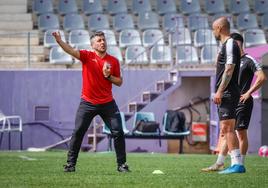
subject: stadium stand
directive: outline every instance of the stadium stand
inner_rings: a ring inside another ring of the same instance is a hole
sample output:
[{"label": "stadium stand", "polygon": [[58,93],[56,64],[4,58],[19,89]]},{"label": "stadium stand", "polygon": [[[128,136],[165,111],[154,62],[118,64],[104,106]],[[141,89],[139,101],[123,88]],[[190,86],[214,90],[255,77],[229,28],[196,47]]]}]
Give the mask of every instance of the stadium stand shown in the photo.
[{"label": "stadium stand", "polygon": [[208,21],[208,16],[205,14],[192,14],[188,16],[188,26],[190,30],[190,31],[194,31],[200,29],[204,29],[209,28]]},{"label": "stadium stand", "polygon": [[180,28],[176,29],[170,33],[169,38],[169,43],[173,46],[186,44],[190,44],[192,43],[191,36],[190,32],[188,28]]},{"label": "stadium stand", "polygon": [[267,44],[267,41],[266,40],[264,31],[260,29],[249,29],[244,32],[245,43],[245,47],[257,46],[258,45]]},{"label": "stadium stand", "polygon": [[179,45],[181,46],[176,46],[176,63],[181,64],[197,64],[199,62],[196,48],[194,46],[188,45]]},{"label": "stadium stand", "polygon": [[99,13],[103,13],[103,6],[101,2],[102,1],[88,0],[83,0],[83,5],[82,7],[84,14],[89,15]]},{"label": "stadium stand", "polygon": [[[9,49],[9,55],[2,54],[1,61],[9,59],[13,62],[31,62],[40,61],[33,65],[44,67],[56,68],[48,63],[49,50],[45,49],[52,47],[53,43],[49,44],[44,36],[47,30],[62,30],[68,42],[73,45],[82,45],[79,32],[76,38],[73,30],[80,30],[87,29],[89,34],[94,31],[99,30],[110,31],[107,35],[109,45],[116,46],[121,51],[122,59],[122,64],[125,64],[125,55],[126,47],[130,45],[142,45],[150,56],[150,49],[145,49],[152,45],[157,36],[163,36],[159,43],[154,45],[174,47],[178,45],[194,45],[197,49],[198,60],[201,60],[201,48],[203,44],[197,42],[197,34],[202,32],[204,28],[207,33],[203,35],[211,35],[211,25],[214,20],[220,16],[227,16],[231,24],[232,31],[243,33],[245,37],[250,37],[244,41],[250,41],[245,46],[253,46],[261,44],[267,41],[267,35],[265,31],[268,30],[268,24],[267,20],[268,11],[267,0],[231,0],[227,1],[219,0],[182,0],[178,1],[172,0],[159,0],[155,1],[151,0],[74,0],[19,0],[16,6],[4,0],[5,4],[1,8],[2,17],[0,19],[0,45],[9,44],[7,49],[18,48],[23,49],[23,46],[27,46],[29,41],[33,48],[30,52],[30,58],[22,57],[19,53],[16,57]],[[258,36],[248,29],[259,29],[265,32],[262,34],[258,34],[259,40],[251,41]],[[171,55],[175,60],[176,54],[176,50],[171,50]],[[9,41],[6,36],[12,34],[11,38]],[[210,45],[214,45],[216,41],[212,40]],[[76,44],[75,38],[81,41]],[[88,39],[85,39],[85,44],[88,44]],[[22,31],[20,35],[16,30]],[[204,40],[206,44],[211,42]],[[198,61],[200,65],[204,63]],[[11,47],[13,42],[14,47]],[[151,60],[149,57],[149,64]],[[63,69],[67,67],[62,66]]]},{"label": "stadium stand", "polygon": [[141,45],[141,38],[138,30],[132,29],[124,29],[126,30],[122,30],[119,35],[119,47],[123,48],[127,46],[134,45]]},{"label": "stadium stand", "polygon": [[155,47],[154,45],[150,51],[150,63],[155,64],[169,64],[173,63],[172,56],[172,54],[170,46],[159,45],[155,45]]},{"label": "stadium stand", "polygon": [[[58,45],[53,36],[52,35],[53,31],[54,32],[58,30],[47,30],[44,34],[44,46],[48,48],[56,46],[58,46]],[[60,30],[57,31],[59,31],[63,41],[67,41],[66,40],[65,36],[64,31]]]},{"label": "stadium stand", "polygon": [[234,15],[246,12],[249,12],[250,10],[248,0],[230,0],[229,3],[229,10],[231,14],[236,14]]},{"label": "stadium stand", "polygon": [[201,54],[200,56],[202,65],[203,64],[214,64],[216,60],[217,56],[218,49],[217,45],[204,45],[201,49]]},{"label": "stadium stand", "polygon": [[146,50],[143,46],[139,45],[139,46],[137,45],[135,46],[129,46],[126,48],[125,57],[125,63],[128,64],[147,64],[149,63],[147,55]]},{"label": "stadium stand", "polygon": [[70,14],[68,14],[64,16],[63,23],[63,29],[68,32],[72,30],[83,29],[85,29],[84,21],[81,15],[80,14],[72,13]]},{"label": "stadium stand", "polygon": [[263,15],[261,17],[261,25],[262,29],[267,31],[268,29],[268,11]]},{"label": "stadium stand", "polygon": [[142,42],[144,47],[148,47],[156,44],[159,45],[164,45],[164,37],[162,31],[158,29],[147,29],[149,30],[145,30],[142,35]]},{"label": "stadium stand", "polygon": [[50,53],[49,60],[51,64],[72,64],[73,62],[73,60],[71,56],[63,51],[61,47],[55,46],[51,48]]},{"label": "stadium stand", "polygon": [[55,12],[52,10],[54,9],[53,6],[52,0],[34,0],[32,4],[32,8],[33,12],[34,13],[38,15],[45,13],[51,13]]},{"label": "stadium stand", "polygon": [[132,10],[133,14],[137,15],[143,12],[147,12],[152,11],[151,1],[149,0],[133,0],[132,3]]},{"label": "stadium stand", "polygon": [[76,5],[76,0],[59,0],[58,7],[58,13],[62,15],[73,13],[77,13],[78,12],[77,3]]},{"label": "stadium stand", "polygon": [[116,39],[114,31],[109,29],[104,29],[106,30],[101,30],[104,32],[107,44],[110,45],[117,45]]},{"label": "stadium stand", "polygon": [[223,0],[205,0],[205,8],[204,8],[206,13],[209,14],[224,13],[225,13],[225,5]]},{"label": "stadium stand", "polygon": [[76,49],[81,50],[92,50],[92,47],[87,44],[81,44],[79,45],[78,46],[77,44]]},{"label": "stadium stand", "polygon": [[163,16],[163,26],[162,26],[165,31],[171,31],[175,29],[176,27],[178,28],[185,27],[184,20],[184,16],[182,14],[172,13],[168,13]]},{"label": "stadium stand", "polygon": [[38,18],[38,26],[39,30],[44,31],[52,29],[59,29],[60,27],[59,20],[57,15],[52,13],[43,13],[45,14],[41,14]]},{"label": "stadium stand", "polygon": [[202,47],[204,45],[217,45],[217,43],[214,36],[212,32],[212,30],[208,29],[200,29],[196,31],[195,30],[194,37],[194,46],[197,47]]},{"label": "stadium stand", "polygon": [[87,30],[83,30],[79,29],[81,30],[72,30],[69,34],[69,38],[68,40],[70,45],[74,47],[76,47],[80,45],[86,45],[88,47],[90,46],[90,42],[89,33]]},{"label": "stadium stand", "polygon": [[110,27],[108,17],[106,14],[93,14],[89,16],[88,21],[88,28],[90,31],[94,31],[104,29],[110,29]]},{"label": "stadium stand", "polygon": [[263,14],[268,12],[268,0],[255,0],[254,3],[254,10],[256,14]]},{"label": "stadium stand", "polygon": [[127,6],[125,0],[108,0],[107,11],[112,15],[113,15],[120,13],[126,13],[127,11]]},{"label": "stadium stand", "polygon": [[201,11],[200,5],[199,1],[191,0],[181,0],[181,12],[184,14],[189,15],[187,14],[200,13]]},{"label": "stadium stand", "polygon": [[151,29],[159,29],[159,19],[157,13],[153,12],[143,12],[139,14],[138,19],[138,26],[140,30]]},{"label": "stadium stand", "polygon": [[258,26],[257,19],[255,14],[247,13],[241,13],[243,14],[239,14],[237,18],[237,28],[242,31],[247,29],[258,28]]},{"label": "stadium stand", "polygon": [[175,13],[177,11],[175,1],[173,0],[157,0],[156,5],[157,3],[156,8],[156,10],[159,15],[163,15],[167,13]]},{"label": "stadium stand", "polygon": [[113,18],[113,26],[114,30],[118,32],[125,29],[133,29],[135,28],[134,25],[133,19],[131,15],[129,14],[123,13],[119,13],[121,14],[116,14]]}]

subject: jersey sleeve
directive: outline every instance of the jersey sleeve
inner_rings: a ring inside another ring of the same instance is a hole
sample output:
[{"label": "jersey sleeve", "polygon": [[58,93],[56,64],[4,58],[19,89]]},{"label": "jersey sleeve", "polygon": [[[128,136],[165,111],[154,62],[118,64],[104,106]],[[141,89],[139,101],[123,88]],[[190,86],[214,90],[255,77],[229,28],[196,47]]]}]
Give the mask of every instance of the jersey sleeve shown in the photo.
[{"label": "jersey sleeve", "polygon": [[237,44],[236,46],[233,39],[228,39],[227,43],[226,44],[226,64],[236,64],[236,63],[238,60],[239,62],[238,57],[241,55],[236,53],[237,49],[234,48],[238,48]]},{"label": "jersey sleeve", "polygon": [[81,50],[79,51],[80,53],[80,61],[83,63],[87,62],[87,61],[91,56],[91,52],[87,50]]},{"label": "jersey sleeve", "polygon": [[255,72],[261,70],[262,70],[262,68],[261,64],[256,61],[255,59],[250,56],[248,56],[250,60],[251,58],[251,61],[249,61],[249,68],[253,71],[251,72]]}]

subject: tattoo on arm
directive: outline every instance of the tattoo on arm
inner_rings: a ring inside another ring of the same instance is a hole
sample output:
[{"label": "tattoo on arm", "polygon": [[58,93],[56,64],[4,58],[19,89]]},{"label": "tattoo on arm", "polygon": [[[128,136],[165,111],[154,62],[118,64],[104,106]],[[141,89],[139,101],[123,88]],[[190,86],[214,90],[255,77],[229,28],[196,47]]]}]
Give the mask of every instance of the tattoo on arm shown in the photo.
[{"label": "tattoo on arm", "polygon": [[230,81],[231,80],[235,65],[233,64],[228,64],[225,66],[225,70],[222,76],[221,85],[220,83],[219,90],[223,92],[226,88],[228,85]]}]

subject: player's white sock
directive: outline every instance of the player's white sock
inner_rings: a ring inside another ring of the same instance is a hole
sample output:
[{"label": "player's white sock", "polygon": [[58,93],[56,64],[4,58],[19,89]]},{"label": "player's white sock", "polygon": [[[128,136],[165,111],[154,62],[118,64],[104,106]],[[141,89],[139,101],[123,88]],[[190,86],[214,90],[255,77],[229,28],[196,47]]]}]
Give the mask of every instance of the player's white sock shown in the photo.
[{"label": "player's white sock", "polygon": [[219,154],[217,158],[216,164],[223,165],[221,164],[225,164],[224,163],[226,156],[225,156],[221,154]]},{"label": "player's white sock", "polygon": [[231,158],[231,165],[236,165],[234,164],[242,165],[241,158],[240,150],[239,149],[235,149],[230,152]]},{"label": "player's white sock", "polygon": [[241,155],[241,161],[244,166],[245,163],[245,159],[246,155]]}]

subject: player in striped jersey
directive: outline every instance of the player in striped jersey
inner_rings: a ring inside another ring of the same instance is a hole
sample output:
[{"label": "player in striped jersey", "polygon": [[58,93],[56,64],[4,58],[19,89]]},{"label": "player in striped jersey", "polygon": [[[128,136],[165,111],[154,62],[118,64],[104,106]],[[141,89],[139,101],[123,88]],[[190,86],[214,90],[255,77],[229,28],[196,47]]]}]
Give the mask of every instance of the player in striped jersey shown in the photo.
[{"label": "player in striped jersey", "polygon": [[[242,36],[238,33],[234,33],[230,35],[237,43],[240,49],[241,55],[240,71],[239,76],[238,82],[240,89],[240,100],[238,105],[236,109],[236,124],[235,128],[239,141],[239,146],[241,154],[241,160],[243,165],[245,158],[248,148],[248,143],[247,130],[249,125],[253,107],[253,102],[252,93],[259,89],[263,84],[266,79],[267,79],[264,73],[260,64],[252,57],[244,52],[243,45],[244,40]],[[211,166],[207,168],[201,170],[207,172],[210,171],[215,171],[222,170],[223,168],[225,158],[228,152],[228,149],[225,138],[222,134],[220,134],[219,141],[220,145],[220,149],[218,157],[216,163]],[[253,84],[251,85],[254,76],[254,74],[256,78]]]}]

